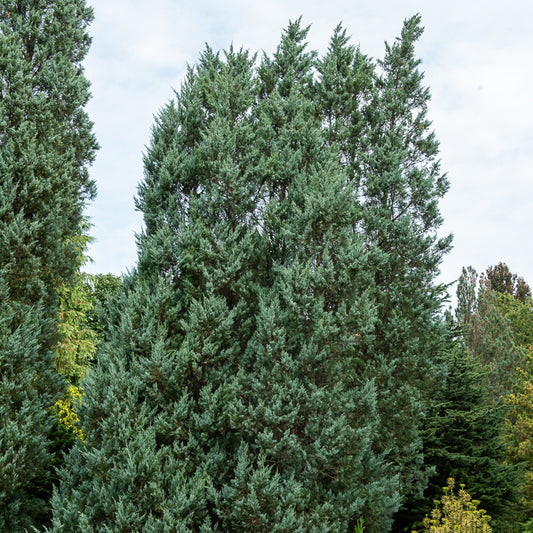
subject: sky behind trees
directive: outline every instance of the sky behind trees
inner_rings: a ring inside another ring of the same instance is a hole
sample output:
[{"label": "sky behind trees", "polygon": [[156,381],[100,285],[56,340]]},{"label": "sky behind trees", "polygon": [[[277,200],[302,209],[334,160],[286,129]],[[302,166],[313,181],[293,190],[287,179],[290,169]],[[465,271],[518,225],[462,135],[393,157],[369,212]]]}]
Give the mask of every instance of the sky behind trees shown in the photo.
[{"label": "sky behind trees", "polygon": [[94,41],[85,65],[87,78],[91,81],[93,97],[87,108],[101,147],[90,173],[97,183],[99,195],[87,211],[94,225],[91,232],[95,240],[88,253],[95,261],[86,268],[92,272],[111,272],[118,274],[132,268],[136,260],[135,232],[141,231],[142,216],[134,210],[133,196],[142,177],[142,156],[149,141],[153,116],[173,95],[173,89],[179,89],[188,63],[194,65],[207,42],[215,51],[231,45],[272,53],[289,21],[302,15],[304,23],[310,24],[309,47],[324,53],[334,28],[341,20],[355,44],[359,44],[362,52],[378,59],[384,56],[384,41],[391,43],[400,33],[403,20],[420,12],[425,32],[416,47],[432,97],[428,113],[441,145],[442,168],[447,171],[452,186],[441,205],[445,223],[440,234],[454,233],[454,249],[444,260],[440,281],[451,282],[459,276],[463,265],[472,264],[479,272],[501,260],[531,283],[533,279],[533,256],[528,232],[533,225],[533,150],[533,95],[533,67],[531,63],[533,4],[526,1],[478,3],[380,0],[371,4],[362,0],[321,2],[296,0],[264,2],[237,0],[223,2],[201,1],[188,3],[169,0],[92,0],[96,18],[90,29]]}]

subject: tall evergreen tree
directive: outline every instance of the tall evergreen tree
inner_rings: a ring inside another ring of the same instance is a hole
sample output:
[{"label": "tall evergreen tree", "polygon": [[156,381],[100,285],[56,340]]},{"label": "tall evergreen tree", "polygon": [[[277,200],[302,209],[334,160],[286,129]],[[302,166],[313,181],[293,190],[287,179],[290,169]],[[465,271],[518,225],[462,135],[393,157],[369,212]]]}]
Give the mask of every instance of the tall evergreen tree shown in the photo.
[{"label": "tall evergreen tree", "polygon": [[337,146],[347,179],[354,184],[355,200],[360,206],[358,220],[354,228],[362,234],[369,254],[368,268],[374,274],[370,286],[378,306],[373,339],[365,345],[367,374],[374,377],[378,391],[377,402],[381,417],[379,450],[384,452],[401,478],[400,497],[424,488],[426,478],[421,469],[422,455],[421,441],[418,433],[424,413],[424,393],[431,381],[433,361],[440,353],[443,337],[442,325],[436,317],[443,299],[443,288],[433,286],[440,262],[450,246],[450,237],[438,239],[437,232],[442,222],[437,203],[448,189],[447,177],[441,173],[438,158],[438,143],[427,115],[430,93],[424,86],[420,63],[415,54],[415,43],[422,33],[419,15],[405,21],[400,37],[391,45],[386,45],[385,57],[375,65],[349,44],[345,33],[340,27],[336,30],[327,55],[320,64],[319,101],[325,103],[321,110],[329,142]]},{"label": "tall evergreen tree", "polygon": [[363,515],[370,531],[386,531],[398,504],[398,477],[373,449],[379,424],[374,381],[364,374],[364,345],[371,336],[375,321],[363,240],[353,229],[357,212],[352,185],[347,184],[334,151],[325,148],[320,119],[313,113],[312,86],[313,55],[305,51],[306,30],[297,23],[290,24],[273,59],[263,59],[255,79],[249,54],[230,50],[224,60],[208,49],[190,72],[175,102],[163,109],[157,120],[145,162],[145,181],[140,185],[138,203],[145,216],[146,231],[139,238],[139,263],[121,304],[115,309],[108,340],[99,354],[99,364],[86,383],[87,395],[79,412],[86,441],[69,456],[60,493],[55,496],[55,530],[105,527],[149,531],[344,531]]},{"label": "tall evergreen tree", "polygon": [[153,130],[152,141],[145,158],[145,179],[139,188],[138,207],[143,210],[146,231],[139,237],[139,259],[137,271],[125,283],[126,293],[116,310],[110,309],[112,328],[98,358],[98,365],[85,384],[86,395],[80,413],[86,444],[71,455],[60,495],[56,497],[54,526],[58,530],[94,527],[104,522],[112,529],[127,527],[134,531],[221,531],[220,487],[235,469],[241,444],[242,421],[235,413],[239,360],[253,330],[261,265],[267,256],[261,250],[254,209],[258,201],[254,191],[256,178],[248,161],[254,149],[249,109],[254,100],[251,57],[245,52],[228,51],[225,62],[208,48],[195,68],[191,68],[176,100],[161,111]]},{"label": "tall evergreen tree", "polygon": [[78,250],[73,239],[81,224],[83,206],[95,193],[95,184],[89,177],[86,165],[93,161],[96,142],[91,130],[92,125],[83,109],[89,97],[88,82],[84,77],[81,62],[87,53],[90,41],[86,28],[92,18],[92,13],[83,0],[67,0],[34,2],[5,0],[0,7],[0,39],[2,50],[0,61],[0,156],[1,189],[0,234],[2,239],[0,247],[0,264],[5,270],[11,297],[31,303],[44,299],[46,304],[55,301],[54,289],[76,271]]},{"label": "tall evergreen tree", "polygon": [[[363,241],[353,228],[358,213],[352,184],[347,184],[334,151],[325,147],[321,121],[313,112],[312,53],[306,51],[305,38],[308,30],[298,22],[289,25],[273,58],[265,58],[259,69],[260,95],[258,131],[266,178],[262,185],[265,232],[268,238],[272,285],[262,292],[258,326],[250,347],[257,356],[252,369],[262,387],[252,395],[255,410],[250,413],[268,436],[262,451],[268,464],[275,465],[268,475],[278,485],[279,499],[287,492],[298,490],[302,501],[295,501],[294,515],[302,517],[291,528],[344,531],[363,515],[368,531],[380,531],[387,528],[397,503],[398,480],[388,469],[382,457],[373,451],[379,416],[375,403],[374,382],[360,371],[365,365],[362,346],[372,334],[374,323],[373,303],[367,287],[371,283]],[[293,488],[287,484],[287,478],[293,479]],[[337,436],[332,442],[326,435]],[[250,468],[250,483],[254,483]],[[263,434],[256,437],[264,442]]]},{"label": "tall evergreen tree", "polygon": [[0,529],[13,532],[39,525],[45,518],[52,458],[48,436],[54,422],[48,413],[66,385],[54,373],[52,350],[58,339],[57,289],[73,277],[77,268],[75,238],[81,223],[83,206],[95,193],[95,186],[88,174],[87,165],[93,160],[96,143],[89,120],[83,109],[89,97],[88,85],[81,66],[90,42],[86,29],[93,13],[82,0],[67,0],[30,2],[5,0],[0,3],[0,281],[2,291],[0,362],[2,370],[0,436],[0,476],[2,483],[0,494]]},{"label": "tall evergreen tree", "polygon": [[478,300],[477,295],[477,289],[478,275],[474,268],[470,266],[466,267],[463,267],[461,276],[458,281],[457,294],[457,306],[455,312],[456,320],[463,326],[471,324],[474,314],[477,309]]},{"label": "tall evergreen tree", "polygon": [[[516,436],[519,431],[510,420],[504,401],[509,393],[514,390],[519,379],[517,367],[524,358],[522,350],[515,342],[511,323],[502,315],[499,306],[508,299],[523,306],[520,301],[509,294],[497,293],[490,289],[487,279],[482,276],[478,287],[478,273],[471,267],[463,268],[457,291],[456,321],[448,318],[450,337],[443,355],[443,372],[433,392],[426,421],[422,432],[426,464],[436,469],[423,498],[410,498],[396,520],[397,531],[411,531],[431,508],[431,503],[449,476],[471,487],[474,497],[483,501],[482,505],[491,514],[495,531],[518,531],[521,510],[516,493],[521,481],[520,468],[509,464],[509,455],[504,446],[505,425],[511,430],[513,452],[517,449]],[[513,404],[520,395],[511,395],[508,403]]]},{"label": "tall evergreen tree", "polygon": [[[327,126],[320,106],[328,94],[315,80],[316,55],[306,49],[307,28],[290,22],[275,53],[253,68],[255,59],[246,52],[230,50],[222,57],[207,48],[196,67],[190,68],[180,93],[159,113],[145,159],[145,178],[140,186],[137,204],[144,214],[145,230],[138,238],[138,268],[125,283],[125,293],[110,312],[109,332],[88,381],[79,417],[87,442],[74,448],[63,471],[61,490],[54,497],[54,530],[207,531],[351,531],[362,516],[367,532],[386,532],[406,494],[424,485],[420,444],[421,388],[442,332],[434,317],[440,303],[439,290],[431,284],[447,241],[438,241],[435,234],[440,222],[436,203],[447,187],[435,161],[436,145],[432,134],[414,138],[411,129],[395,128],[388,139],[397,154],[390,162],[381,150],[379,131],[388,127],[395,107],[388,100],[397,72],[386,68],[395,61],[413,95],[403,106],[402,125],[415,113],[414,125],[425,124],[426,91],[422,89],[411,47],[419,32],[417,19],[407,23],[399,43],[390,49],[378,79],[369,60],[349,48],[347,63],[365,78],[353,85],[363,93],[365,111],[337,109],[336,132]],[[380,197],[380,186],[397,178],[389,199]],[[355,131],[362,133],[360,143],[348,156],[341,149],[350,149]],[[348,133],[341,126],[352,120],[359,125]],[[344,38],[339,28],[336,35],[341,50]],[[404,160],[418,146],[412,164]],[[328,102],[331,111],[342,97]],[[419,145],[427,142],[427,154]]]},{"label": "tall evergreen tree", "polygon": [[62,384],[54,368],[54,354],[46,344],[49,340],[48,330],[51,326],[40,306],[31,306],[10,299],[8,286],[0,270],[0,296],[2,303],[0,318],[0,519],[0,531],[27,531],[33,525],[38,525],[47,519],[47,499],[50,495],[50,468],[52,459],[49,435],[53,425],[50,410],[62,389]]}]

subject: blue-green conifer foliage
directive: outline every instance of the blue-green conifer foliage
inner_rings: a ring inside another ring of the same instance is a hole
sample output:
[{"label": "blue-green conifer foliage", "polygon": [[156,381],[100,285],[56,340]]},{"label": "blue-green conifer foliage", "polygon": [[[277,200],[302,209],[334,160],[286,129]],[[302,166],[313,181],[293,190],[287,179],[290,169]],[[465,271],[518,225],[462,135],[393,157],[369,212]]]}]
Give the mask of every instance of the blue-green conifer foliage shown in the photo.
[{"label": "blue-green conifer foliage", "polygon": [[0,5],[0,303],[0,502],[0,531],[26,531],[47,521],[51,491],[52,460],[50,434],[52,426],[51,408],[67,385],[55,373],[52,348],[58,340],[57,288],[72,279],[78,265],[75,238],[81,224],[83,207],[95,195],[95,186],[88,174],[87,165],[92,162],[97,145],[84,107],[89,97],[88,85],[81,63],[87,52],[90,40],[86,30],[93,14],[83,0],[1,0]]},{"label": "blue-green conifer foliage", "polygon": [[[258,59],[243,49],[217,53],[207,47],[171,102],[158,114],[144,161],[145,172],[136,201],[144,216],[144,230],[138,237],[138,267],[124,283],[124,293],[109,312],[108,330],[95,368],[86,381],[80,417],[86,441],[71,452],[53,503],[55,531],[211,531],[260,532],[352,531],[362,516],[366,532],[386,532],[407,493],[418,490],[425,482],[418,433],[425,382],[441,329],[433,323],[441,301],[441,291],[431,283],[448,242],[435,237],[440,221],[436,201],[447,189],[434,158],[438,149],[432,133],[397,139],[430,126],[425,116],[428,93],[422,87],[412,46],[421,31],[418,16],[405,22],[404,31],[380,68],[348,45],[341,27],[335,33],[329,54],[323,60],[307,48],[307,29],[298,21],[289,24],[274,55]],[[403,117],[395,128],[389,87],[398,74],[419,99],[403,102]],[[389,62],[404,66],[389,74]],[[428,149],[410,153],[425,141]],[[338,99],[327,83],[331,82],[339,91]],[[352,97],[353,108],[341,104]]]}]

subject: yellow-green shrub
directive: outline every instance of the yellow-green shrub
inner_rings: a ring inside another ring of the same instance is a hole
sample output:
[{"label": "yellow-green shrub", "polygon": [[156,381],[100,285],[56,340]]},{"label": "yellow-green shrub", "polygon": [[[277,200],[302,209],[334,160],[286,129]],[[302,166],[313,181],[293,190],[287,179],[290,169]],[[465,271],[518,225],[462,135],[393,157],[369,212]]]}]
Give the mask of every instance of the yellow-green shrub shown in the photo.
[{"label": "yellow-green shrub", "polygon": [[476,508],[479,502],[471,498],[462,485],[458,493],[454,494],[454,490],[455,483],[453,478],[448,478],[448,486],[444,488],[444,494],[429,517],[424,518],[425,533],[490,533],[492,530],[489,524],[490,518],[484,510]]},{"label": "yellow-green shrub", "polygon": [[56,412],[60,422],[67,430],[83,442],[86,440],[81,429],[78,425],[79,419],[75,411],[76,407],[81,404],[81,392],[79,388],[72,385],[68,387],[68,395],[57,401],[55,405]]}]

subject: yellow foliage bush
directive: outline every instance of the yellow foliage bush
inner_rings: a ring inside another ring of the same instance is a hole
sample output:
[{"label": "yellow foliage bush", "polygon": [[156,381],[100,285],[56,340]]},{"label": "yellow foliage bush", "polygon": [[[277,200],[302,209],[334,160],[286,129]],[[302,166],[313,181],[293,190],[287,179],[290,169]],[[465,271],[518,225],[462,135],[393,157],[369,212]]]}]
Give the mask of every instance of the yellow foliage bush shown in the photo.
[{"label": "yellow foliage bush", "polygon": [[55,405],[56,412],[61,424],[65,425],[65,428],[83,442],[85,442],[85,438],[81,429],[78,425],[79,419],[75,411],[76,407],[77,406],[81,405],[81,392],[79,388],[72,385],[68,387],[68,395],[65,397],[57,401]]},{"label": "yellow foliage bush", "polygon": [[492,530],[489,524],[490,518],[484,510],[476,508],[479,502],[471,498],[462,485],[457,495],[453,493],[455,484],[453,478],[448,478],[448,486],[444,488],[444,494],[440,502],[436,502],[436,507],[432,512],[430,517],[426,517],[424,521],[425,533],[490,533]]}]

